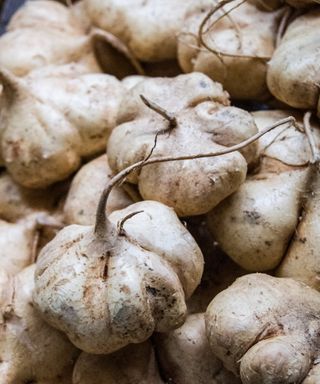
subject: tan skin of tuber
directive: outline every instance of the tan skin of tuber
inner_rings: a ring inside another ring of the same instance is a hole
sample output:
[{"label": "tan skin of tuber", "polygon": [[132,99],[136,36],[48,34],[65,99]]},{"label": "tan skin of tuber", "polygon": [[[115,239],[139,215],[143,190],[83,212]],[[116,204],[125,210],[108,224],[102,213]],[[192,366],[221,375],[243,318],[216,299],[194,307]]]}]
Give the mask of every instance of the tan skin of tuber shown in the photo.
[{"label": "tan skin of tuber", "polygon": [[159,375],[158,369],[153,348],[150,341],[146,341],[145,343],[130,345],[118,351],[108,355],[95,355],[82,353],[76,362],[73,373],[73,384],[164,384]]},{"label": "tan skin of tuber", "polygon": [[309,174],[308,187],[306,191],[305,200],[302,209],[299,224],[296,229],[289,246],[286,254],[281,264],[277,270],[276,275],[282,277],[290,277],[299,280],[320,291],[320,282],[319,278],[320,274],[319,265],[319,248],[320,240],[318,227],[318,223],[320,204],[319,197],[320,175],[319,160],[320,162],[319,147],[319,134],[314,128],[314,124],[311,120],[311,112],[306,112],[304,119],[305,130],[310,142],[312,157],[309,168]]},{"label": "tan skin of tuber", "polygon": [[179,328],[168,333],[156,334],[154,340],[156,350],[160,368],[163,373],[164,377],[168,383],[181,384],[237,384],[241,381],[230,372],[223,368],[222,362],[213,355],[210,348],[206,335],[204,313],[199,313],[188,316],[184,324]]},{"label": "tan skin of tuber", "polygon": [[[93,225],[95,221],[95,217],[99,198],[106,185],[112,178],[113,174],[108,164],[108,160],[106,154],[93,160],[82,167],[78,172],[73,179],[64,204],[63,211],[64,221],[68,224]],[[113,189],[108,200],[107,209],[107,215],[114,211],[122,209],[133,203],[132,199],[128,195],[125,190],[125,186],[121,186]]]},{"label": "tan skin of tuber", "polygon": [[269,68],[267,77],[267,81],[270,92],[279,100],[295,108],[318,110],[320,114],[319,105],[320,61],[320,42],[318,32],[320,25],[320,12],[317,8],[296,18],[288,27],[282,39],[269,64]]},{"label": "tan skin of tuber", "polygon": [[[289,126],[280,127],[259,139],[259,150],[261,158],[259,167],[251,174],[247,178],[245,182],[233,195],[226,199],[207,215],[210,229],[215,239],[226,253],[239,265],[249,271],[266,271],[277,267],[286,254],[290,243],[296,231],[312,178],[309,163],[310,163],[311,153],[307,136],[303,131],[303,126],[301,118],[297,112],[295,115],[300,124],[299,130]],[[260,131],[267,126],[293,112],[291,111],[265,111],[253,113]],[[316,131],[319,126],[313,125]]]},{"label": "tan skin of tuber", "polygon": [[[208,153],[226,149],[254,135],[257,129],[251,116],[246,111],[230,106],[228,96],[220,85],[199,72],[170,78],[153,78],[140,81],[126,93],[119,110],[117,125],[110,137],[107,149],[109,163],[114,172],[118,172],[132,164],[144,160],[153,147],[155,134],[157,137],[157,145],[153,154],[159,157],[171,157],[173,153],[179,156],[197,153]],[[245,179],[247,164],[255,160],[256,145],[244,147],[240,152],[231,152],[227,155],[206,159],[198,158],[191,162],[167,163],[154,165],[133,173],[128,177],[128,181],[138,185],[141,196],[145,199],[157,200],[174,208],[179,216],[192,216],[206,213],[226,197],[235,191]],[[157,108],[150,108],[150,103],[141,103],[141,93]],[[170,116],[175,120],[174,125],[164,117],[164,113]],[[165,112],[159,114],[159,109]]]},{"label": "tan skin of tuber", "polygon": [[152,158],[152,150],[146,159],[130,166],[113,178],[101,196],[97,211],[95,227],[74,225],[66,227],[44,248],[38,258],[36,274],[36,286],[33,297],[35,305],[49,324],[65,332],[71,341],[78,347],[86,352],[98,354],[112,353],[131,343],[144,342],[154,331],[167,332],[180,326],[184,321],[187,309],[185,299],[189,298],[199,283],[203,272],[203,255],[192,237],[178,219],[173,210],[158,202],[147,201],[134,204],[123,210],[115,212],[107,217],[105,213],[106,204],[112,188],[120,183],[132,172],[148,165],[170,161],[192,160],[205,157],[218,156],[244,148],[280,124],[295,120],[291,117],[269,127],[264,131],[230,148],[211,153],[165,158]]},{"label": "tan skin of tuber", "polygon": [[80,166],[81,158],[89,157],[103,150],[111,131],[115,125],[120,102],[123,96],[124,89],[119,81],[112,76],[103,74],[75,74],[69,66],[62,67],[48,67],[33,73],[22,79],[15,76],[4,70],[0,70],[0,84],[4,85],[3,91],[0,126],[0,145],[1,161],[16,182],[28,188],[44,188],[58,181],[65,179]]},{"label": "tan skin of tuber", "polygon": [[[91,38],[87,35],[89,26],[78,13],[54,1],[42,0],[28,2],[22,7],[18,11],[12,18],[8,26],[8,32],[1,36],[0,41],[0,67],[5,68],[17,76],[24,76],[34,69],[40,68],[49,65],[60,65],[70,63],[80,63],[86,72],[101,72],[100,68],[94,56],[91,44]],[[78,9],[79,5],[74,7]]]},{"label": "tan skin of tuber", "polygon": [[261,100],[267,98],[269,94],[266,83],[267,62],[272,56],[275,46],[275,39],[280,18],[284,11],[264,12],[253,5],[244,1],[227,0],[212,3],[196,12],[188,14],[178,38],[178,60],[184,72],[198,71],[204,73],[214,80],[220,82],[230,95],[232,99],[247,100]]},{"label": "tan skin of tuber", "polygon": [[276,384],[288,383],[317,384],[319,377],[319,350],[320,296],[318,292],[307,286],[292,279],[277,278],[262,274],[250,274],[237,279],[233,285],[216,296],[210,304],[205,315],[208,340],[213,353],[223,361],[225,367],[236,374],[240,375],[243,384]]},{"label": "tan skin of tuber", "polygon": [[199,9],[204,5],[208,5],[211,0],[203,0],[199,1],[187,0],[152,0],[145,2],[142,0],[127,0],[123,1],[113,0],[85,0],[85,5],[89,16],[93,24],[98,27],[115,35],[126,44],[134,56],[139,60],[145,62],[158,62],[175,59],[177,46],[176,35],[180,30],[185,16],[188,12]]},{"label": "tan skin of tuber", "polygon": [[23,384],[33,382],[39,384],[71,384],[72,370],[74,361],[80,352],[70,343],[64,335],[46,324],[34,308],[32,302],[32,291],[34,287],[34,278],[35,264],[26,268],[13,278],[4,275],[2,270],[0,276],[0,357],[0,384]]}]

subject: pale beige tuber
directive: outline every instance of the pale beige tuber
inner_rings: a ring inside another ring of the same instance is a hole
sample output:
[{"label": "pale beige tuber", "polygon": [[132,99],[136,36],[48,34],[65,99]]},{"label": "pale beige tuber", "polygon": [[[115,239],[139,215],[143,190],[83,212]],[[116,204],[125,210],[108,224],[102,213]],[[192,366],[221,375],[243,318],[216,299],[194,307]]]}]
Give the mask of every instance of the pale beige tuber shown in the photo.
[{"label": "pale beige tuber", "polygon": [[[244,184],[231,196],[225,200],[208,214],[209,226],[214,237],[224,251],[238,264],[249,271],[263,271],[275,268],[286,254],[291,239],[295,232],[300,219],[301,211],[310,180],[310,169],[309,164],[312,157],[308,140],[305,134],[292,126],[281,126],[259,139],[260,166],[251,174],[247,178]],[[253,113],[260,131],[271,123],[292,114],[292,111],[266,111]],[[315,133],[319,137],[319,126],[314,123]],[[301,116],[296,114],[301,129],[302,131]]]},{"label": "pale beige tuber", "polygon": [[8,31],[0,37],[0,67],[5,68],[18,76],[24,76],[34,69],[43,67],[47,65],[58,65],[75,62],[81,64],[84,70],[88,72],[101,72],[100,68],[94,56],[91,40],[87,34],[89,26],[80,15],[78,11],[79,5],[74,6],[75,10],[70,9],[55,1],[45,0],[29,1],[21,8],[17,12],[12,18],[7,28]]},{"label": "pale beige tuber", "polygon": [[38,258],[36,274],[36,288],[34,292],[34,303],[44,318],[49,324],[66,333],[70,340],[79,348],[88,353],[103,354],[114,352],[132,343],[140,343],[149,338],[154,331],[165,332],[178,327],[184,322],[187,310],[185,300],[190,297],[200,281],[203,269],[203,256],[195,241],[180,221],[173,210],[158,202],[147,201],[134,204],[123,210],[114,212],[106,219],[105,214],[105,205],[108,194],[104,194],[100,201],[97,216],[96,227],[73,225],[64,228],[42,251]]},{"label": "pale beige tuber", "polygon": [[[255,134],[257,129],[253,119],[248,112],[230,105],[227,93],[223,91],[222,86],[199,72],[186,75],[181,75],[171,79],[165,78],[157,78],[140,81],[127,92],[121,104],[118,116],[118,126],[113,130],[108,143],[107,151],[110,166],[116,172],[146,158],[154,146],[153,156],[159,157],[182,156],[219,151],[241,142]],[[144,199],[156,200],[173,207],[179,216],[199,215],[207,212],[229,195],[237,190],[246,177],[247,165],[255,159],[256,145],[254,143],[238,151],[212,158],[196,159],[190,161],[168,162],[160,164],[149,165],[138,172],[128,175],[128,181],[138,185],[140,193]],[[145,105],[141,100],[140,95],[144,95]],[[158,142],[155,147],[155,136]]]},{"label": "pale beige tuber", "polygon": [[[227,2],[222,8],[219,1],[210,2],[208,6],[188,14],[178,38],[178,57],[179,63],[184,72],[191,72],[196,71],[204,73],[214,80],[220,82],[232,98],[241,100],[264,99],[269,96],[266,80],[268,61],[271,57],[275,48],[275,39],[280,17],[283,11],[265,12],[260,10],[255,6],[249,3],[236,0],[236,1]],[[218,10],[213,13],[214,6]]]},{"label": "pale beige tuber", "polygon": [[95,355],[82,353],[75,364],[73,375],[73,384],[164,384],[159,375],[158,369],[153,348],[150,341],[146,341],[145,343],[130,345],[118,351],[108,355]]},{"label": "pale beige tuber", "polygon": [[[73,224],[90,225],[94,224],[99,198],[106,185],[112,177],[112,172],[109,166],[107,156],[103,155],[93,160],[82,167],[75,176],[71,184],[63,209],[64,219],[67,224]],[[107,209],[107,213],[124,208],[134,202],[132,200],[122,187],[118,187],[113,189],[108,200]]]},{"label": "pale beige tuber", "polygon": [[213,353],[223,361],[225,367],[241,377],[243,384],[278,384],[288,383],[315,384],[319,375],[318,361],[319,361],[320,294],[316,291],[303,284],[292,279],[277,278],[262,274],[250,274],[240,278],[230,287],[216,296],[210,304],[205,315],[208,340]]},{"label": "pale beige tuber", "polygon": [[232,373],[223,368],[221,361],[215,357],[211,351],[206,335],[204,316],[203,313],[188,315],[184,324],[179,328],[168,333],[161,334],[157,334],[155,338],[155,346],[161,370],[164,374],[166,382],[177,384],[235,384],[240,383],[239,379],[235,377]]},{"label": "pale beige tuber", "polygon": [[2,272],[0,279],[0,349],[0,384],[22,384],[34,382],[41,384],[71,384],[72,368],[78,353],[77,349],[71,344],[63,334],[47,325],[33,307],[32,298],[32,293],[34,286],[34,276],[35,266],[33,265],[23,270],[14,278],[5,277]]},{"label": "pale beige tuber", "polygon": [[44,188],[67,177],[80,167],[81,158],[91,156],[103,150],[109,135],[115,124],[120,102],[123,96],[123,88],[120,82],[112,76],[103,74],[92,74],[74,75],[69,69],[49,68],[22,79],[15,76],[4,70],[0,70],[0,82],[4,88],[2,112],[2,118],[0,122],[0,131],[1,135],[0,150],[2,164],[6,166],[8,171],[19,184],[31,188]]},{"label": "pale beige tuber", "polygon": [[288,27],[282,39],[269,64],[268,76],[267,79],[269,89],[274,96],[281,101],[295,108],[308,109],[318,109],[318,114],[320,113],[319,106],[320,63],[320,41],[318,32],[320,27],[320,9],[315,9],[296,18]]}]

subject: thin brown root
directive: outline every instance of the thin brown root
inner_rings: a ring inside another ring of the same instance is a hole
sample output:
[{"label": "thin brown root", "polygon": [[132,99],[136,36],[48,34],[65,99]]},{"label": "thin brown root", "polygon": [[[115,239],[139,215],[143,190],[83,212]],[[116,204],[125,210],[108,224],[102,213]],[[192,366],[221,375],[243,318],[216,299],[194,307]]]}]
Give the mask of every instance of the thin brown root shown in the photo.
[{"label": "thin brown root", "polygon": [[143,95],[140,95],[140,97],[143,102],[146,106],[154,111],[163,117],[169,122],[170,126],[170,128],[175,128],[177,125],[177,121],[175,116],[171,113],[167,111],[163,108],[157,104],[148,99]]},{"label": "thin brown root", "polygon": [[32,242],[31,251],[31,262],[32,264],[36,262],[37,260],[37,253],[40,237],[40,230],[36,230],[35,233],[35,235]]},{"label": "thin brown root", "polygon": [[228,11],[224,11],[223,15],[218,17],[205,31],[205,27],[210,18],[219,10],[223,8],[223,7],[231,2],[236,0],[222,0],[214,7],[208,13],[201,23],[198,32],[198,40],[199,46],[203,46],[210,52],[220,57],[222,56],[229,57],[247,59],[254,59],[259,60],[266,61],[270,60],[270,56],[245,55],[239,54],[234,54],[218,50],[211,47],[206,43],[204,39],[204,35],[209,32],[216,23],[224,17],[225,17],[234,10],[243,4],[248,0],[243,0]]},{"label": "thin brown root", "polygon": [[319,149],[317,147],[310,123],[312,113],[313,112],[309,111],[304,114],[303,123],[305,132],[309,143],[312,155],[312,159],[309,163],[314,164],[319,163],[320,159]]},{"label": "thin brown root", "polygon": [[238,144],[215,152],[203,153],[191,155],[166,157],[161,157],[149,158],[147,161],[143,160],[133,164],[121,171],[110,180],[107,186],[102,193],[99,202],[96,215],[96,221],[94,231],[96,236],[101,239],[105,238],[107,231],[107,227],[108,219],[106,215],[106,206],[109,195],[113,188],[124,180],[130,173],[148,165],[165,162],[190,160],[220,156],[237,151],[246,147],[267,133],[281,125],[289,123],[294,125],[296,121],[294,117],[291,116],[286,118],[282,119],[258,133]]},{"label": "thin brown root", "polygon": [[117,226],[118,230],[118,235],[121,236],[125,236],[126,234],[126,233],[123,227],[126,221],[127,221],[133,217],[139,214],[145,212],[143,210],[139,211],[133,212],[127,215],[122,219],[118,222]]},{"label": "thin brown root", "polygon": [[276,45],[275,43],[276,48],[279,46],[282,38],[288,25],[288,22],[293,12],[291,7],[285,5],[283,14],[277,31],[276,40]]}]

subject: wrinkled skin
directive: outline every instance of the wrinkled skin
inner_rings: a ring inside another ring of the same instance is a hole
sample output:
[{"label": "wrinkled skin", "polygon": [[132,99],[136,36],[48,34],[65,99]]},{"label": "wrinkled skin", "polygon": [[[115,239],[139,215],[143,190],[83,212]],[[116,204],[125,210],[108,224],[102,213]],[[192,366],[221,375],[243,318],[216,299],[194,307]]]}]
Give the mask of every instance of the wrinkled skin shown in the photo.
[{"label": "wrinkled skin", "polygon": [[186,12],[201,8],[202,4],[209,4],[211,0],[202,0],[196,2],[192,0],[152,0],[146,2],[142,0],[85,0],[86,7],[93,24],[113,34],[122,40],[126,44],[137,59],[148,62],[154,62],[172,59],[176,57],[177,42],[176,41],[176,34],[180,31]]},{"label": "wrinkled skin", "polygon": [[[261,155],[261,161],[260,166],[233,195],[228,198],[208,214],[208,221],[210,229],[215,239],[226,253],[239,265],[249,271],[262,271],[274,269],[280,262],[286,253],[290,242],[299,222],[301,211],[310,183],[310,172],[309,162],[311,158],[310,148],[305,134],[292,127],[281,126],[259,139],[259,151]],[[280,119],[290,115],[291,111],[267,111],[253,113],[260,130]],[[300,115],[296,114],[297,120]]]},{"label": "wrinkled skin", "polygon": [[78,355],[78,351],[67,339],[63,334],[52,328],[45,323],[34,308],[32,302],[32,291],[34,287],[34,277],[35,265],[22,270],[15,278],[9,278],[0,273],[0,354],[1,361],[0,368],[0,384],[22,384],[34,382],[41,384],[71,384],[71,379],[73,362]]},{"label": "wrinkled skin", "polygon": [[320,296],[318,292],[301,283],[291,279],[277,278],[262,274],[252,274],[241,277],[230,287],[216,296],[210,304],[205,315],[207,335],[213,353],[223,361],[225,367],[235,373],[240,374],[243,384],[317,383],[316,379],[319,375],[318,362],[319,358]]},{"label": "wrinkled skin", "polygon": [[[67,224],[94,225],[96,213],[99,198],[103,190],[113,175],[108,164],[108,160],[106,154],[93,160],[82,167],[74,178],[71,185],[63,208],[64,214],[64,219]],[[107,206],[107,214],[126,207],[132,203],[131,199],[121,187],[116,187],[111,193]]]},{"label": "wrinkled skin", "polygon": [[73,384],[164,384],[159,375],[152,344],[148,341],[147,342],[128,346],[115,353],[107,355],[95,355],[82,353],[75,364],[73,375]]},{"label": "wrinkled skin", "polygon": [[276,98],[289,105],[296,108],[309,109],[316,109],[318,106],[318,114],[320,113],[319,106],[320,61],[320,41],[318,33],[320,26],[320,10],[316,9],[297,18],[290,24],[283,37],[269,64],[267,80],[269,89]]},{"label": "wrinkled skin", "polygon": [[[269,95],[266,83],[267,65],[268,58],[272,56],[275,46],[275,37],[281,12],[263,12],[253,5],[245,3],[231,12],[229,17],[223,17],[210,28],[211,24],[224,14],[222,10],[215,13],[206,24],[205,31],[209,28],[209,32],[203,35],[204,41],[211,49],[237,56],[230,57],[209,52],[205,46],[199,46],[198,34],[200,25],[217,0],[197,12],[189,13],[185,21],[178,40],[178,61],[184,72],[191,72],[196,71],[204,73],[214,80],[220,82],[232,98],[241,100],[264,99]],[[241,2],[237,0],[223,7],[226,12]],[[267,59],[245,58],[238,57],[245,56],[263,57]],[[241,30],[240,36],[237,27]]]},{"label": "wrinkled skin", "polygon": [[5,71],[0,72],[0,82],[4,87],[4,104],[1,110],[0,130],[2,163],[6,166],[8,171],[19,184],[31,188],[43,188],[66,178],[80,166],[81,158],[94,155],[102,150],[115,123],[119,105],[123,95],[123,89],[120,82],[112,76],[103,74],[86,74],[77,76],[68,70],[59,69],[55,70],[49,69],[22,79],[17,78]]},{"label": "wrinkled skin", "polygon": [[[128,91],[121,104],[117,126],[110,137],[107,148],[109,163],[112,169],[117,172],[130,165],[146,158],[154,144],[156,134],[165,131],[165,133],[158,134],[157,145],[153,152],[153,157],[165,157],[198,154],[218,151],[247,139],[256,133],[257,129],[252,118],[246,111],[229,106],[229,99],[219,83],[215,83],[206,76],[198,72],[187,75],[181,75],[172,79],[158,78],[141,81]],[[241,153],[235,152],[221,156],[188,161],[168,162],[145,166],[139,174],[133,173],[128,177],[128,181],[138,185],[141,196],[145,199],[157,200],[174,208],[179,216],[199,215],[207,212],[240,187],[246,175],[247,163],[255,159],[255,143],[244,149]],[[169,122],[157,113],[146,106],[140,99],[140,93],[176,117],[177,126],[170,130]]]},{"label": "wrinkled skin", "polygon": [[33,262],[33,258],[35,257],[34,248],[37,235],[37,225],[36,218],[31,216],[16,223],[9,223],[0,219],[0,269],[4,271],[9,275],[14,276],[24,268]]},{"label": "wrinkled skin", "polygon": [[155,338],[155,344],[158,358],[161,369],[164,374],[165,379],[176,384],[236,384],[241,382],[231,373],[223,368],[221,361],[212,354],[206,335],[204,316],[203,312],[188,316],[184,324],[179,328],[168,333],[161,334],[157,334]]},{"label": "wrinkled skin", "polygon": [[1,36],[0,41],[0,67],[5,68],[18,76],[24,76],[34,69],[49,65],[59,65],[74,62],[82,63],[87,72],[99,72],[101,71],[95,59],[91,45],[90,38],[86,35],[88,27],[88,22],[82,17],[83,13],[79,11],[78,5],[70,9],[54,1],[40,0],[27,2],[23,7],[21,7],[11,20],[8,26],[8,32]]},{"label": "wrinkled skin", "polygon": [[[192,237],[178,219],[173,210],[158,202],[146,201],[134,204],[120,211],[113,212],[109,218],[106,237],[102,239],[93,234],[93,227],[74,225],[66,227],[44,248],[38,258],[36,276],[36,288],[34,292],[34,303],[48,323],[65,332],[71,341],[78,347],[87,353],[102,354],[111,353],[131,343],[140,343],[149,338],[154,331],[165,332],[178,327],[183,323],[187,310],[185,301],[193,292],[199,283],[203,272],[203,255]],[[136,213],[133,217],[127,218],[132,213]],[[126,216],[126,221],[121,225]]]}]

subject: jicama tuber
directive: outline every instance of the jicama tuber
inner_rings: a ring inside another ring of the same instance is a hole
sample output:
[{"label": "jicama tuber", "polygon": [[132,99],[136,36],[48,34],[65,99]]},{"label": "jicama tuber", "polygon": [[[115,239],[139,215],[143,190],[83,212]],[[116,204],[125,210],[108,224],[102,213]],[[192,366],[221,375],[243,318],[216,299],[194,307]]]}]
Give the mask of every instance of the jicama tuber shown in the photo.
[{"label": "jicama tuber", "polygon": [[230,287],[216,296],[210,304],[205,315],[208,340],[213,353],[220,358],[227,369],[241,376],[243,384],[296,383],[306,384],[317,383],[319,378],[319,370],[318,366],[319,354],[320,294],[313,289],[292,279],[277,278],[262,274],[250,274],[240,278]]},{"label": "jicama tuber", "polygon": [[[227,95],[219,84],[199,72],[172,78],[158,78],[142,80],[127,92],[121,104],[118,116],[118,125],[111,134],[108,144],[107,150],[110,167],[116,172],[136,162],[145,159],[155,144],[155,138],[157,135],[157,143],[153,152],[154,156],[167,157],[171,155],[185,155],[210,152],[229,147],[250,137],[257,131],[254,121],[248,112],[231,106]],[[247,164],[255,160],[256,145],[252,144],[242,150],[214,158],[196,159],[192,161],[170,162],[148,166],[128,176],[128,181],[138,185],[140,193],[144,199],[156,200],[173,207],[179,216],[199,215],[207,212],[238,188],[245,179]],[[140,99],[140,95],[145,96],[145,106]],[[150,108],[150,103],[158,105]]]},{"label": "jicama tuber", "polygon": [[[95,216],[98,204],[99,198],[103,190],[112,177],[112,172],[108,164],[108,160],[106,154],[95,159],[83,166],[75,176],[71,184],[63,209],[64,219],[67,224],[93,225],[95,221]],[[107,213],[124,208],[133,202],[123,188],[118,187],[113,189],[108,200],[107,209]]]},{"label": "jicama tuber", "polygon": [[[283,11],[265,12],[260,10],[254,5],[236,0],[229,3],[225,1],[224,7],[220,6],[223,2],[214,1],[201,9],[189,14],[179,35],[178,44],[178,61],[184,72],[191,72],[196,71],[204,73],[214,80],[220,82],[231,97],[239,100],[266,99],[269,95],[266,82],[267,64],[272,55],[275,48],[275,39],[280,17]],[[217,12],[210,11],[215,6]]]},{"label": "jicama tuber", "polygon": [[211,351],[206,335],[204,313],[189,315],[184,324],[179,328],[168,333],[161,334],[157,334],[155,338],[155,346],[160,367],[168,383],[181,384],[235,384],[241,382],[232,373],[223,368],[222,363],[219,359],[215,357]]},{"label": "jicama tuber", "polygon": [[36,288],[34,292],[34,303],[47,322],[65,333],[74,344],[85,352],[97,354],[114,352],[131,343],[139,343],[145,341],[155,331],[164,332],[180,326],[184,321],[187,309],[185,299],[189,297],[200,282],[203,268],[203,258],[200,250],[192,237],[178,219],[173,210],[158,202],[147,201],[134,204],[105,218],[105,200],[107,196],[103,195],[98,210],[96,227],[75,225],[66,227],[43,249],[38,258],[36,274]]},{"label": "jicama tuber", "polygon": [[154,352],[151,342],[149,341],[139,344],[130,345],[118,351],[108,355],[95,355],[82,353],[75,364],[73,375],[73,384],[163,384],[159,374]]},{"label": "jicama tuber", "polygon": [[93,24],[104,30],[110,32],[122,40],[137,59],[146,62],[157,62],[176,58],[176,52],[177,46],[176,35],[179,31],[182,25],[185,15],[192,10],[199,9],[205,4],[210,4],[211,0],[203,0],[195,2],[191,0],[152,0],[146,2],[142,0],[128,0],[120,2],[113,0],[85,0],[86,7]]},{"label": "jicama tuber", "polygon": [[65,70],[58,68],[48,68],[21,79],[4,70],[0,70],[0,82],[3,86],[3,104],[1,110],[2,117],[0,121],[1,140],[0,145],[1,160],[16,182],[26,187],[33,188],[42,188],[66,178],[80,166],[81,158],[93,155],[104,149],[108,137],[116,122],[116,118],[120,102],[123,96],[123,88],[120,82],[112,76],[103,74],[91,74],[75,75],[69,69]]},{"label": "jicama tuber", "polygon": [[29,1],[21,8],[17,12],[13,17],[8,25],[7,31],[0,39],[0,67],[4,68],[19,76],[24,76],[34,69],[49,65],[58,65],[76,62],[81,63],[87,72],[101,72],[100,68],[94,56],[90,37],[87,35],[88,24],[84,23],[82,18],[78,18],[76,12],[73,12],[65,6],[54,1],[44,0],[38,0],[34,1]]},{"label": "jicama tuber", "polygon": [[[248,176],[244,184],[231,196],[225,200],[208,214],[209,226],[214,237],[221,247],[233,260],[244,268],[251,271],[261,271],[273,269],[279,264],[286,253],[289,244],[298,224],[305,196],[308,190],[310,179],[310,167],[311,153],[307,135],[292,127],[283,126],[276,129],[261,138],[259,144],[259,152],[261,156],[260,167],[252,174]],[[292,111],[266,111],[254,113],[259,130],[282,117],[292,114]],[[300,129],[303,129],[300,118]]]},{"label": "jicama tuber", "polygon": [[1,360],[0,369],[0,384],[23,384],[27,383],[52,384],[71,384],[72,368],[78,353],[77,349],[72,345],[62,333],[52,328],[45,323],[32,305],[32,293],[34,286],[34,276],[35,266],[33,265],[21,271],[15,278],[9,278],[2,275],[0,279],[0,356]]},{"label": "jicama tuber", "polygon": [[320,27],[320,9],[315,9],[296,18],[288,27],[284,35],[269,64],[269,68],[267,78],[268,86],[271,92],[276,98],[289,105],[296,108],[307,109],[318,109],[318,114],[320,113],[319,106],[320,63],[320,41],[318,32]]}]

